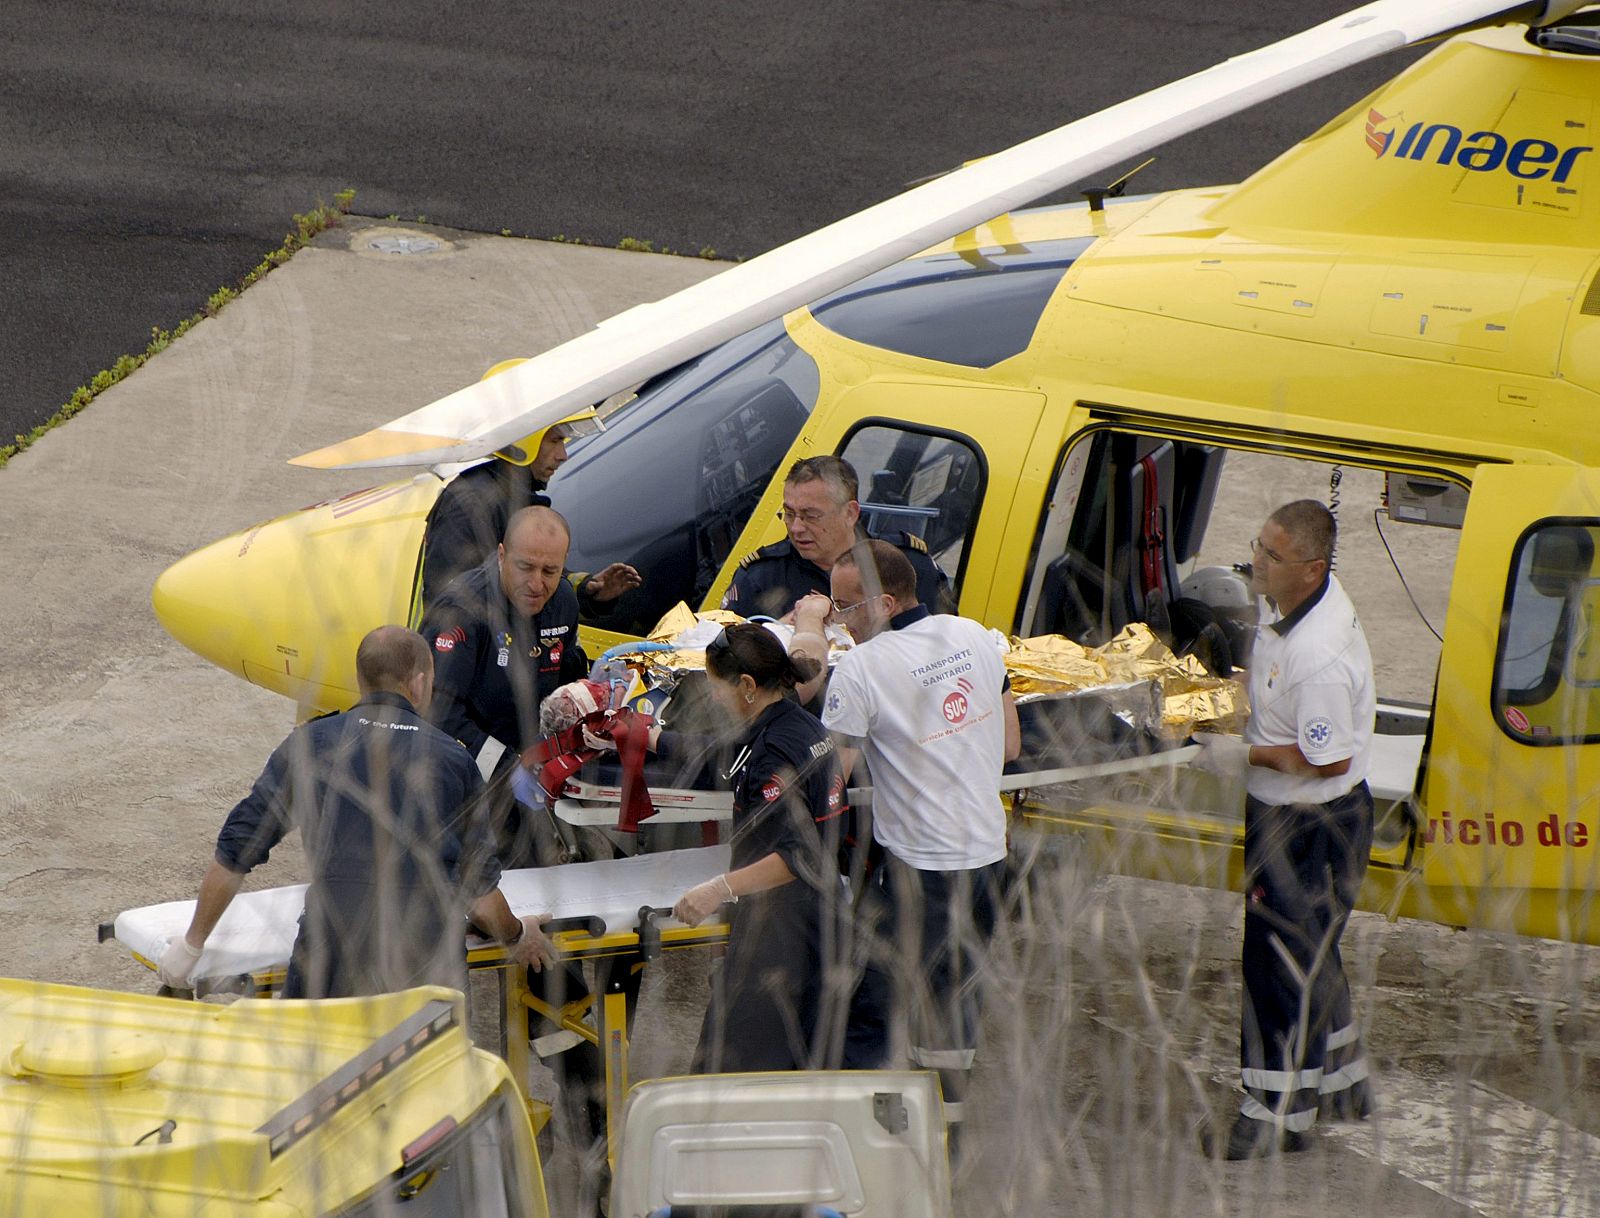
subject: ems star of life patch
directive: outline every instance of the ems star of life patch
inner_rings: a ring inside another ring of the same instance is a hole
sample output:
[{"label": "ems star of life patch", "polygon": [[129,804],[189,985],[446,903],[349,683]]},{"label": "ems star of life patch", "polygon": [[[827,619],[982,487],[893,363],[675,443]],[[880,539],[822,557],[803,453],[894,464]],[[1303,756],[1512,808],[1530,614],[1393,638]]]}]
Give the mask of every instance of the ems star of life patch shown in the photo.
[{"label": "ems star of life patch", "polygon": [[1332,738],[1333,726],[1330,720],[1325,717],[1318,717],[1310,720],[1303,726],[1302,735],[1306,745],[1315,750],[1319,750],[1326,747]]}]

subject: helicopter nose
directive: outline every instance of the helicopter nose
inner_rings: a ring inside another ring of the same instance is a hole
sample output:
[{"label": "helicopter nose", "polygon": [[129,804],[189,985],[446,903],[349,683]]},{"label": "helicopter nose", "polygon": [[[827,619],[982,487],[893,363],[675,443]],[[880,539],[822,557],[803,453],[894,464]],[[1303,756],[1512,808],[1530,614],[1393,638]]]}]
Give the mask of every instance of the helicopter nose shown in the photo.
[{"label": "helicopter nose", "polygon": [[163,628],[181,644],[206,660],[253,683],[297,699],[308,709],[340,709],[355,702],[354,655],[359,640],[376,625],[408,622],[424,520],[443,484],[431,476],[357,493],[307,508],[219,540],[179,560],[158,577],[152,591],[152,607]]},{"label": "helicopter nose", "polygon": [[152,607],[159,623],[175,640],[200,657],[245,679],[253,679],[250,667],[261,662],[258,654],[271,627],[262,618],[258,584],[262,582],[257,563],[249,561],[250,546],[255,530],[222,539],[180,559],[158,577],[151,591]]}]

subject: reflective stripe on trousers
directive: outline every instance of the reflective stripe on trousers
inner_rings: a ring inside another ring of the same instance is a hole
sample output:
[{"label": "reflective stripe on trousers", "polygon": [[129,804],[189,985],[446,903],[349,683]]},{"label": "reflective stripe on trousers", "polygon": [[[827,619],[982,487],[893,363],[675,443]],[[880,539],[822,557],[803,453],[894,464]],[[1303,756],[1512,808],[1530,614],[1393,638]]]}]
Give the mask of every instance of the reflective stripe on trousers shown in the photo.
[{"label": "reflective stripe on trousers", "polygon": [[1247,1116],[1300,1132],[1315,1121],[1319,1097],[1347,1088],[1365,1076],[1366,1064],[1354,1022],[1348,983],[1338,944],[1365,873],[1372,835],[1372,799],[1364,782],[1343,797],[1318,805],[1269,805],[1253,798],[1247,799],[1245,834],[1245,929],[1242,962],[1244,994],[1241,1040],[1241,1079],[1248,1097],[1240,1109]]}]

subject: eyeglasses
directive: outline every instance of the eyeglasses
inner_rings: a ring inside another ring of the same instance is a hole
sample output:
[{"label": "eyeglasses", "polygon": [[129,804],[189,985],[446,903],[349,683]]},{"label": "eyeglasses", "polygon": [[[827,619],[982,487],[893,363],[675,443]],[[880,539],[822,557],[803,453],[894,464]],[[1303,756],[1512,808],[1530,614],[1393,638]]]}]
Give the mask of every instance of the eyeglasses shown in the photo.
[{"label": "eyeglasses", "polygon": [[830,603],[833,609],[836,614],[844,614],[859,608],[875,598],[871,597],[865,597],[864,599],[853,604],[847,605],[840,605],[837,601],[830,598]]},{"label": "eyeglasses", "polygon": [[792,511],[786,508],[779,510],[776,515],[786,526],[798,522],[810,527],[815,525],[828,516],[840,510],[836,507],[831,509],[816,510],[812,509],[797,511]]},{"label": "eyeglasses", "polygon": [[1321,558],[1299,559],[1287,559],[1280,556],[1269,548],[1257,537],[1251,541],[1250,546],[1253,557],[1259,560],[1264,559],[1272,565],[1297,565],[1321,561]]}]

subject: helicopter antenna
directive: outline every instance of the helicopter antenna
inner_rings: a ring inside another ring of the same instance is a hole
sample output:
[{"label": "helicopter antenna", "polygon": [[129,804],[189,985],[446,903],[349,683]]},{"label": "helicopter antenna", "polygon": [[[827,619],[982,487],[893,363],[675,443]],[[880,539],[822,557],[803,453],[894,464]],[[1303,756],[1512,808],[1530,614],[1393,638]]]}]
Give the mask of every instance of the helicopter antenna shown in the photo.
[{"label": "helicopter antenna", "polygon": [[1086,188],[1080,192],[1088,202],[1090,211],[1095,212],[1104,211],[1104,199],[1120,197],[1124,194],[1128,182],[1138,173],[1153,163],[1156,158],[1150,157],[1104,188]]}]

